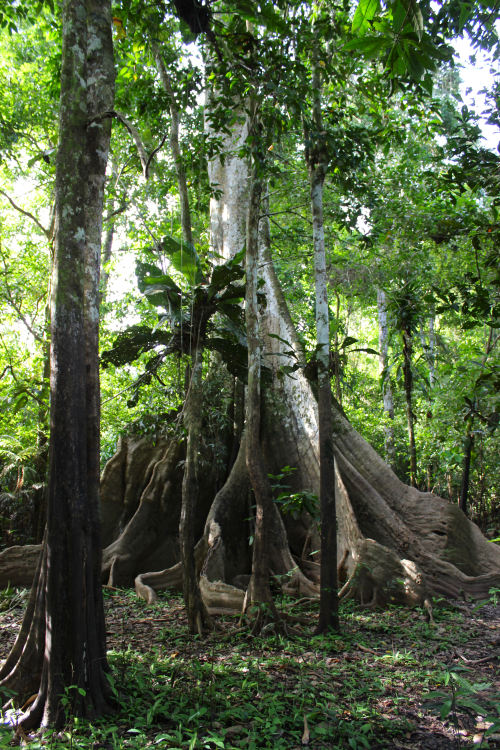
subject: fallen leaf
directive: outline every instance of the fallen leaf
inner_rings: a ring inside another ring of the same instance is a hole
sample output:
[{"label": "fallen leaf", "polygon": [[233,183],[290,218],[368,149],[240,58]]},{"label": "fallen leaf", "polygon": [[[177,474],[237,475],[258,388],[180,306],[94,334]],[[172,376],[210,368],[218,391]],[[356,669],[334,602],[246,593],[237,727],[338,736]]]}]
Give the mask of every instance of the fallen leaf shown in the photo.
[{"label": "fallen leaf", "polygon": [[226,729],[225,733],[225,737],[238,735],[244,733],[246,730],[244,726],[242,725],[235,725]]}]

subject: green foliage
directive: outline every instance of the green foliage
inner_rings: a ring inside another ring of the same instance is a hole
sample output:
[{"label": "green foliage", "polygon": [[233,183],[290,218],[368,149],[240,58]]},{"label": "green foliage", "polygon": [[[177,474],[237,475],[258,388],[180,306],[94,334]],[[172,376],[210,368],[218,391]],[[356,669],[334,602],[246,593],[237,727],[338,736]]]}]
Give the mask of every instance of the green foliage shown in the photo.
[{"label": "green foliage", "polygon": [[486,727],[485,735],[486,743],[482,746],[489,747],[487,740],[489,735],[497,733],[500,728],[500,694],[491,694],[491,683],[477,682],[472,682],[463,675],[472,671],[466,667],[455,667],[454,669],[445,671],[440,678],[444,689],[431,692],[426,696],[426,700],[439,707],[439,716],[443,720],[450,718],[457,732],[459,728],[458,713],[464,713],[474,717],[481,716]]},{"label": "green foliage", "polygon": [[[219,266],[210,253],[208,210],[218,186],[209,184],[207,160],[217,154],[226,159],[224,140],[237,114],[234,101],[252,91],[259,97],[269,194],[274,263],[305,351],[314,352],[314,309],[308,179],[303,150],[319,139],[328,153],[329,169],[325,183],[325,222],[332,315],[332,372],[343,407],[352,422],[382,454],[387,419],[382,410],[378,370],[375,289],[405,291],[413,338],[414,413],[421,488],[430,469],[433,490],[455,500],[460,481],[466,421],[473,416],[474,444],[471,475],[471,507],[494,532],[500,474],[498,443],[498,343],[482,365],[489,326],[498,331],[498,154],[482,145],[478,116],[460,100],[457,69],[440,65],[451,57],[447,39],[466,30],[483,49],[497,52],[496,8],[450,0],[438,8],[407,1],[360,0],[354,8],[241,0],[213,15],[213,32],[223,61],[209,52],[194,55],[172,6],[129,0],[113,7],[117,77],[116,106],[137,128],[150,155],[170,130],[170,99],[161,86],[152,55],[152,42],[160,46],[181,118],[180,141],[191,206],[194,246],[182,242],[175,164],[166,142],[150,163],[150,179],[142,181],[136,147],[123,128],[113,128],[104,228],[114,228],[113,253],[104,270],[110,274],[101,309],[103,461],[130,421],[140,433],[161,430],[163,419],[180,405],[185,391],[181,367],[201,334],[208,356],[220,355],[232,374],[245,380],[247,352],[240,302],[245,292],[241,258]],[[3,489],[14,489],[19,471],[31,482],[45,478],[36,456],[47,434],[48,384],[46,369],[50,259],[50,220],[57,132],[60,58],[59,8],[49,2],[29,4],[6,1],[0,8],[1,177],[0,300],[0,468]],[[397,313],[390,319],[389,372],[394,398],[394,431],[399,474],[405,479],[406,446]],[[311,121],[311,59],[315,55],[322,73],[323,132],[315,133]],[[138,289],[122,268],[132,254],[136,262]],[[277,375],[294,378],[299,359],[284,364]],[[490,100],[488,117],[498,122],[498,106]],[[238,155],[246,158],[255,144],[244,143]],[[202,106],[200,94],[206,87],[213,93]],[[191,44],[212,45],[202,34]],[[316,369],[313,352],[306,373]],[[434,341],[428,328],[431,317],[435,324]],[[112,286],[122,271],[121,285]]]},{"label": "green foliage", "polygon": [[[375,613],[348,602],[341,605],[343,633],[311,637],[310,628],[291,637],[280,635],[243,639],[232,618],[223,620],[223,628],[202,641],[189,635],[181,618],[182,601],[169,593],[147,608],[131,591],[107,591],[108,623],[114,638],[130,645],[112,649],[108,654],[111,670],[108,677],[117,708],[113,714],[98,720],[87,721],[72,718],[59,734],[47,732],[29,736],[30,746],[60,748],[77,747],[86,750],[102,745],[114,750],[128,750],[154,746],[176,748],[224,748],[234,750],[239,747],[285,749],[301,745],[306,718],[310,747],[351,748],[384,747],[404,743],[424,726],[435,732],[435,717],[430,724],[426,705],[438,704],[438,714],[443,701],[450,696],[452,685],[444,686],[444,671],[452,671],[467,679],[467,672],[443,669],[443,661],[469,638],[462,615],[440,603],[435,603],[436,630],[429,627],[420,613],[395,607]],[[490,716],[495,692],[483,682],[469,680],[475,693],[465,695],[466,685],[455,684],[464,694],[456,699],[456,714],[462,715],[461,699],[473,700]],[[286,599],[282,605],[313,624],[318,604]],[[447,698],[434,697],[414,716],[415,701],[423,694],[433,693],[438,685]],[[7,746],[13,729],[0,723],[0,741]],[[62,698],[71,704],[78,691],[71,687]]]},{"label": "green foliage", "polygon": [[295,519],[299,518],[301,514],[305,512],[311,515],[312,519],[319,520],[319,499],[316,493],[306,491],[292,492],[290,486],[287,481],[296,469],[296,467],[284,466],[279,474],[268,474],[273,492],[275,503],[285,515],[289,514]]},{"label": "green foliage", "polygon": [[[104,351],[101,359],[104,367],[110,364],[119,366],[136,361],[142,353],[153,350],[158,353],[146,361],[145,370],[137,381],[138,385],[151,382],[151,377],[158,377],[158,370],[167,355],[189,353],[196,346],[219,352],[230,373],[246,381],[247,354],[241,302],[245,295],[244,270],[241,264],[243,253],[214,268],[210,281],[205,280],[201,270],[201,264],[194,248],[190,248],[185,260],[181,244],[171,238],[167,242],[164,238],[162,245],[172,263],[190,285],[189,289],[183,292],[170,275],[163,273],[160,268],[148,263],[137,262],[138,285],[151,305],[162,307],[164,311],[158,314],[158,325],[153,328],[142,326],[131,326],[115,338],[112,349]],[[220,320],[212,325],[211,317],[217,314]],[[191,280],[199,278],[203,280],[193,285]],[[166,330],[160,326],[168,326]]]}]

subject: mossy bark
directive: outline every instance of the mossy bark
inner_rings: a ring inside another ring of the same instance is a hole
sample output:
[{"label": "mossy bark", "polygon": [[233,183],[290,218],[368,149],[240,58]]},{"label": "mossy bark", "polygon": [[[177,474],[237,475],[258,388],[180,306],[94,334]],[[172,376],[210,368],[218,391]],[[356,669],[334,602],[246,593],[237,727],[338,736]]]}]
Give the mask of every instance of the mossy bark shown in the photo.
[{"label": "mossy bark", "polygon": [[[62,11],[63,32],[59,140],[56,168],[56,229],[51,326],[51,428],[49,462],[47,531],[29,605],[16,644],[0,672],[1,684],[15,691],[21,704],[27,693],[38,696],[18,722],[28,729],[41,725],[62,726],[68,712],[78,716],[96,716],[108,709],[109,687],[107,680],[104,614],[100,583],[101,549],[99,526],[99,410],[97,350],[99,252],[104,180],[109,142],[109,126],[87,127],[97,108],[111,109],[114,84],[110,5],[92,0],[65,0]],[[69,691],[69,705],[60,699]]]}]

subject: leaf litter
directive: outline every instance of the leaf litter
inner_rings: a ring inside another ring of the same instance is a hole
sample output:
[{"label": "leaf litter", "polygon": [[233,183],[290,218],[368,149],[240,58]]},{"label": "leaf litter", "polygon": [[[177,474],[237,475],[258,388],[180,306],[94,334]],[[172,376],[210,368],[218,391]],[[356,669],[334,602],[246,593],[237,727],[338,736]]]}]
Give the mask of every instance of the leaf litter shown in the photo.
[{"label": "leaf litter", "polygon": [[[500,748],[500,606],[492,601],[479,607],[466,603],[435,603],[436,627],[429,627],[422,612],[393,607],[387,610],[367,610],[350,603],[341,608],[341,634],[313,636],[318,604],[305,600],[282,604],[311,626],[298,625],[289,639],[281,635],[256,638],[238,626],[238,618],[218,618],[218,628],[203,639],[189,634],[182,599],[168,591],[153,605],[146,605],[127,589],[105,590],[108,651],[118,707],[114,715],[90,724],[80,722],[70,730],[74,747],[116,750],[123,748],[281,748],[289,750],[304,748],[377,748],[445,750],[457,747]],[[26,599],[17,593],[12,606],[0,613],[0,660],[6,658],[20,624]],[[1,735],[0,746],[7,746]]]}]

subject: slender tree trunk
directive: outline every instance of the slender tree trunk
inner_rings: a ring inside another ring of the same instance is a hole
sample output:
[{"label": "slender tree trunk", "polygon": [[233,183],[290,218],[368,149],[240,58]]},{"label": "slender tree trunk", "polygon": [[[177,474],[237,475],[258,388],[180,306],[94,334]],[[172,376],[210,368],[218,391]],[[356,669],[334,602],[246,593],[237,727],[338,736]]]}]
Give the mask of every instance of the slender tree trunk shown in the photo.
[{"label": "slender tree trunk", "polygon": [[[62,726],[69,710],[73,715],[96,716],[108,708],[109,687],[105,676],[106,664],[104,615],[100,583],[101,553],[99,526],[99,408],[97,366],[98,278],[103,189],[109,139],[109,123],[87,126],[96,109],[111,110],[114,81],[110,4],[94,1],[66,0],[63,6],[63,51],[61,77],[60,136],[56,167],[56,228],[51,347],[51,425],[48,497],[47,536],[29,604],[18,639],[0,673],[2,685],[13,688],[22,700],[27,691],[38,695],[20,722],[27,729],[41,724]],[[69,704],[60,701],[67,690]]]},{"label": "slender tree trunk", "polygon": [[[195,544],[194,529],[196,502],[199,492],[198,460],[201,442],[203,400],[203,383],[202,379],[203,361],[203,351],[200,332],[196,332],[197,339],[191,354],[191,366],[189,370],[184,422],[187,430],[187,440],[186,457],[182,488],[182,499],[179,531],[183,572],[183,591],[190,632],[202,635],[205,629],[212,629],[212,623],[204,604],[200,591],[195,561]],[[170,79],[158,46],[153,43],[153,51],[162,85],[169,98],[171,119],[170,144],[175,164],[180,200],[182,233],[185,241],[192,245],[193,241],[190,207],[186,176],[179,140],[180,117]]]},{"label": "slender tree trunk", "polygon": [[318,391],[318,410],[320,477],[321,544],[320,591],[320,609],[318,631],[324,632],[332,628],[338,631],[337,542],[335,497],[335,468],[332,439],[333,426],[332,419],[332,399],[330,375],[330,344],[329,315],[323,211],[323,190],[327,164],[327,155],[321,139],[322,126],[319,67],[315,64],[313,70],[313,89],[314,93],[313,114],[313,125],[315,132],[309,134],[308,140],[315,144],[306,151],[309,167],[312,210],[315,276]]},{"label": "slender tree trunk", "polygon": [[[425,333],[421,329],[421,341],[428,367],[429,377],[429,403],[426,418],[428,423],[432,418],[432,393],[435,381],[435,319],[433,313],[429,319],[428,341],[426,341]],[[432,492],[434,468],[431,460],[427,465],[426,469],[427,489],[428,492]]]},{"label": "slender tree trunk", "polygon": [[260,201],[262,192],[261,164],[254,164],[252,173],[247,223],[246,262],[246,307],[245,311],[248,353],[248,381],[246,415],[246,464],[256,503],[256,511],[252,563],[252,573],[249,588],[248,603],[258,608],[254,620],[253,631],[258,632],[270,615],[276,622],[278,618],[272,599],[269,582],[269,555],[268,532],[272,515],[272,491],[264,466],[261,443],[261,341],[257,295],[258,286]]},{"label": "slender tree trunk", "polygon": [[390,466],[395,470],[396,462],[395,443],[393,422],[394,420],[394,407],[393,398],[388,361],[388,327],[386,297],[385,293],[380,287],[377,291],[377,302],[379,337],[379,356],[380,372],[382,379],[382,385],[383,407],[386,417],[386,423],[384,427],[385,445],[385,457]]},{"label": "slender tree trunk", "polygon": [[416,487],[417,463],[414,428],[414,418],[412,406],[413,388],[412,359],[412,352],[413,346],[412,335],[410,331],[402,330],[403,352],[403,372],[407,422],[409,442],[409,452],[410,482],[411,486]]},{"label": "slender tree trunk", "polygon": [[207,626],[211,628],[212,624],[202,600],[197,577],[194,550],[195,546],[194,523],[199,485],[199,458],[201,438],[203,397],[202,386],[202,350],[197,347],[192,354],[191,376],[185,404],[186,415],[185,421],[188,431],[185,466],[184,471],[182,489],[182,499],[179,532],[183,570],[183,594],[188,617],[188,625],[190,632],[202,635]]},{"label": "slender tree trunk", "polygon": [[336,299],[337,303],[336,308],[336,324],[334,340],[333,355],[334,383],[335,381],[335,396],[341,407],[342,405],[341,369],[339,351],[339,342],[338,329],[340,317],[340,295],[336,291]]},{"label": "slender tree trunk", "polygon": [[180,121],[179,112],[170,80],[161,54],[156,44],[153,44],[153,50],[161,82],[164,89],[169,98],[171,119],[170,144],[174,159],[180,199],[181,221],[184,239],[191,245],[193,241],[192,234],[192,226],[186,176],[179,140],[179,129]]},{"label": "slender tree trunk", "polygon": [[466,436],[464,440],[464,450],[462,468],[462,475],[459,499],[459,506],[465,515],[468,515],[468,500],[470,480],[470,472],[472,451],[474,446],[473,417],[467,420],[467,429]]}]

